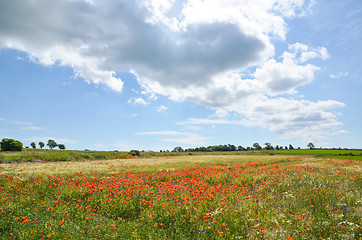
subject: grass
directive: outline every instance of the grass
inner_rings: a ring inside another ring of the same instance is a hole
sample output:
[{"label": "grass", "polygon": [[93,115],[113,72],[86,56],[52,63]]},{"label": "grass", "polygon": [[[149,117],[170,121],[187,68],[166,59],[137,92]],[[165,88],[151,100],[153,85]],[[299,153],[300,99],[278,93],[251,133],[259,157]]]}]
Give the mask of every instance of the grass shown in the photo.
[{"label": "grass", "polygon": [[[93,151],[65,150],[35,149],[24,149],[24,151],[18,152],[0,152],[0,162],[10,161],[17,162],[22,162],[38,160],[47,161],[80,161],[97,160],[120,159],[130,158],[132,156],[126,152]],[[354,149],[356,150],[336,149],[295,149],[293,150],[275,150],[247,151],[225,152],[150,152],[142,152],[140,156],[144,158],[161,157],[184,156],[189,156],[220,155],[239,155],[243,156],[248,155],[295,155],[310,156],[324,158],[334,158],[356,160],[362,160],[362,150]]]},{"label": "grass", "polygon": [[193,155],[89,161],[47,162],[38,163],[0,164],[0,239],[65,239],[69,238],[78,239],[263,239],[360,239],[362,231],[361,214],[362,210],[361,193],[361,162],[353,160],[333,159],[285,155],[212,155]]},{"label": "grass", "polygon": [[212,155],[216,154],[221,155],[277,155],[292,155],[311,156],[319,158],[334,158],[343,159],[358,160],[362,160],[362,150],[360,149],[312,149],[295,149],[291,150],[272,150],[250,151],[223,152],[183,152],[179,153],[169,152],[164,152],[160,153],[156,152],[148,152],[140,154],[145,157],[162,156],[174,156],[181,155],[185,156],[190,155]]},{"label": "grass", "polygon": [[10,161],[21,162],[38,160],[47,161],[72,161],[89,160],[112,159],[116,159],[129,157],[128,153],[122,152],[96,151],[88,151],[66,150],[61,150],[39,149],[25,149],[20,152],[0,152],[0,161]]}]

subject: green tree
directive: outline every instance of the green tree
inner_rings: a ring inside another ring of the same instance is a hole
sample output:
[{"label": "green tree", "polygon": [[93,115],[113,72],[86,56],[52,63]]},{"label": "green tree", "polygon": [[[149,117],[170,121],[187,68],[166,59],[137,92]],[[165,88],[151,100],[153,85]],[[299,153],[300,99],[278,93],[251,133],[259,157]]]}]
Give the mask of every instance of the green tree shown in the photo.
[{"label": "green tree", "polygon": [[57,144],[54,140],[50,139],[49,139],[47,143],[47,146],[51,149],[55,148],[57,145]]},{"label": "green tree", "polygon": [[138,150],[132,150],[128,153],[133,156],[137,156],[140,157],[140,151]]},{"label": "green tree", "polygon": [[64,144],[63,144],[57,144],[58,148],[61,150],[67,149],[66,148]]},{"label": "green tree", "polygon": [[31,142],[31,144],[30,144],[33,149],[36,149],[36,143],[35,142]]},{"label": "green tree", "polygon": [[22,151],[23,147],[23,144],[19,141],[12,139],[4,138],[0,143],[1,151]]},{"label": "green tree", "polygon": [[183,148],[179,146],[177,147],[176,147],[171,151],[174,152],[184,152]]},{"label": "green tree", "polygon": [[253,146],[255,150],[260,150],[263,148],[258,144],[260,143],[254,143]]},{"label": "green tree", "polygon": [[293,150],[294,148],[290,143],[289,146],[289,150]]},{"label": "green tree", "polygon": [[40,142],[38,143],[40,148],[42,149],[45,145],[43,142]]},{"label": "green tree", "polygon": [[273,145],[272,147],[271,143],[268,142],[263,145],[265,145],[265,149],[268,150],[273,150]]},{"label": "green tree", "polygon": [[315,145],[311,142],[309,142],[307,146],[308,147],[311,149],[314,149],[315,147]]}]

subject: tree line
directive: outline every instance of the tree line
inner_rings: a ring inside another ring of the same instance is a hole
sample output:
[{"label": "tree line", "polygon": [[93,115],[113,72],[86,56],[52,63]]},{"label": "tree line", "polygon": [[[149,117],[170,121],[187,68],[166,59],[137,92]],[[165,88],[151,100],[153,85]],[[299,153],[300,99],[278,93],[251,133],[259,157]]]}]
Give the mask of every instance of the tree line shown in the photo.
[{"label": "tree line", "polygon": [[[22,151],[23,149],[23,143],[20,142],[20,141],[12,139],[4,138],[0,143],[1,152],[2,151]],[[61,150],[67,149],[66,148],[64,144],[57,144],[55,140],[49,139],[46,145],[51,149],[58,147]],[[38,144],[41,150],[42,149],[46,146],[45,145],[44,142],[39,142]],[[30,145],[34,150],[35,148],[36,150],[37,146],[35,142],[31,142]],[[24,147],[27,148],[29,147]]]},{"label": "tree line", "polygon": [[[250,147],[236,146],[231,144],[223,145],[217,145],[205,147],[188,148],[184,149],[180,146],[176,147],[171,151],[173,152],[202,152],[223,151],[250,151],[271,150],[291,150],[296,149],[291,145],[293,144],[289,144],[289,146],[282,146],[276,145],[274,148],[271,143],[267,142],[268,143],[265,143],[263,148],[259,143],[255,143]],[[314,149],[315,145],[311,142],[306,146],[310,149]],[[300,147],[296,148],[300,150]]]}]

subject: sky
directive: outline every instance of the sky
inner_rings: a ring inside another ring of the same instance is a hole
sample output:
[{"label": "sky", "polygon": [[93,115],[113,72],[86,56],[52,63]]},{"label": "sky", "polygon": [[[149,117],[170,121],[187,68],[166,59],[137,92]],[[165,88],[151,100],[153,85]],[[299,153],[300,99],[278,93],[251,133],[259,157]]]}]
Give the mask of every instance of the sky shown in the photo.
[{"label": "sky", "polygon": [[9,138],[19,140],[27,147],[32,142],[54,140],[68,149],[115,150],[171,150],[178,145],[184,148],[226,144],[248,147],[254,143],[284,146],[291,144],[305,149],[310,141],[317,147],[362,148],[362,109],[360,105],[362,101],[362,1],[358,0],[254,0],[129,0],[14,0],[0,2],[0,139]]}]

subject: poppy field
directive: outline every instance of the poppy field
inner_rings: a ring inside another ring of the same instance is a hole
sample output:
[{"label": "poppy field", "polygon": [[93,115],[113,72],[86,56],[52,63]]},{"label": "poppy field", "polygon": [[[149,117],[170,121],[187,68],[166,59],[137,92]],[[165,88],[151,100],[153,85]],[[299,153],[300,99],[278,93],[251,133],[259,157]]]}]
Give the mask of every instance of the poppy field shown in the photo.
[{"label": "poppy field", "polygon": [[187,156],[123,159],[82,162],[44,162],[0,165],[0,239],[188,239],[360,239],[362,233],[361,162],[356,160],[330,159],[298,156],[217,156],[207,155],[205,156]]}]

